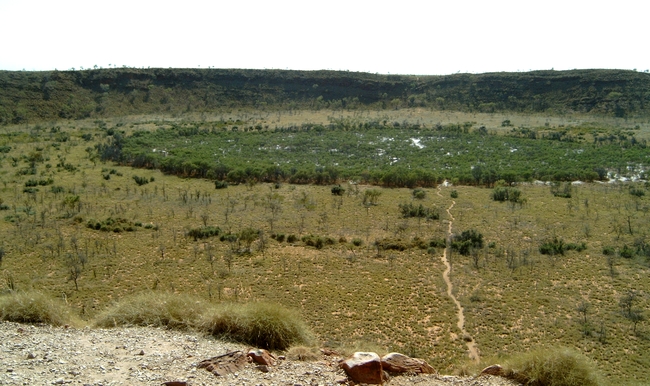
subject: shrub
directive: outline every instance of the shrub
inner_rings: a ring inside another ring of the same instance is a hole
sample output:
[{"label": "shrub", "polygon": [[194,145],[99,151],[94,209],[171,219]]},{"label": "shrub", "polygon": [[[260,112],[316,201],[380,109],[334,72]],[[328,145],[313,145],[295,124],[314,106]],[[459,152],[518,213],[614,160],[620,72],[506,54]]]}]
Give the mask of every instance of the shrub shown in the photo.
[{"label": "shrub", "polygon": [[603,384],[594,364],[582,354],[574,350],[565,348],[557,349],[541,349],[520,355],[504,364],[505,376],[524,385],[539,386],[597,386]]},{"label": "shrub", "polygon": [[566,250],[566,246],[563,240],[556,237],[552,238],[554,239],[549,239],[545,241],[540,245],[539,250],[541,254],[548,255],[556,255],[560,254],[563,255],[565,250]]},{"label": "shrub", "polygon": [[94,324],[98,327],[107,328],[121,326],[147,326],[166,327],[178,329],[188,329],[196,326],[200,315],[208,307],[204,300],[187,295],[156,292],[146,292],[125,298],[103,312],[95,319]]},{"label": "shrub", "polygon": [[52,186],[50,189],[52,193],[57,194],[62,193],[66,190],[63,187],[59,186]]},{"label": "shrub", "polygon": [[87,227],[91,229],[98,230],[106,232],[111,232],[119,233],[124,230],[129,231],[135,231],[135,224],[129,220],[122,218],[114,218],[110,217],[102,221],[93,220],[89,220],[86,224]]},{"label": "shrub", "polygon": [[341,185],[339,185],[332,187],[331,190],[332,195],[341,196],[344,194],[345,190]]},{"label": "shrub", "polygon": [[22,323],[44,323],[57,326],[68,324],[74,325],[80,323],[77,319],[73,317],[68,308],[61,302],[38,292],[12,292],[0,297],[0,320]]},{"label": "shrub", "polygon": [[634,196],[639,197],[641,197],[645,196],[645,192],[643,189],[635,188],[630,188],[629,193]]},{"label": "shrub", "polygon": [[450,194],[451,198],[458,198],[458,192],[456,190],[452,190]]},{"label": "shrub", "polygon": [[496,187],[493,191],[491,196],[494,201],[504,202],[507,201],[517,203],[522,203],[521,191],[518,189],[510,187]]},{"label": "shrub", "polygon": [[228,187],[228,185],[226,181],[221,181],[217,180],[216,182],[215,180],[215,189],[224,189]]},{"label": "shrub", "polygon": [[398,239],[386,238],[384,239],[375,241],[374,245],[378,248],[382,250],[391,250],[404,251],[410,248],[410,244],[404,240]]},{"label": "shrub", "polygon": [[284,350],[295,344],[306,344],[312,341],[312,335],[307,326],[297,312],[285,308],[277,304],[258,302],[244,305],[224,305],[208,310],[201,318],[199,325],[201,329],[212,335],[253,345],[257,347],[273,350]]},{"label": "shrub", "polygon": [[484,243],[482,234],[475,230],[467,230],[458,235],[455,236],[452,242],[452,249],[457,250],[460,254],[465,256],[469,255],[472,249],[479,249],[483,247]]},{"label": "shrub", "polygon": [[417,199],[424,199],[426,196],[426,191],[420,188],[417,188],[412,191],[412,193],[413,197]]},{"label": "shrub", "polygon": [[289,243],[293,243],[297,241],[298,239],[296,235],[295,235],[292,234],[287,237],[287,242]]},{"label": "shrub", "polygon": [[624,245],[623,248],[620,249],[620,256],[626,258],[630,259],[631,258],[634,256],[635,252],[634,250],[626,245]]},{"label": "shrub", "polygon": [[363,241],[359,238],[355,238],[352,240],[352,244],[357,247],[362,245],[363,243]]},{"label": "shrub", "polygon": [[421,204],[417,205],[417,206],[411,203],[405,204],[399,204],[399,208],[401,213],[403,217],[407,218],[411,217],[420,218],[425,218],[428,220],[435,220],[439,219],[439,213],[437,209],[433,208],[426,208]]},{"label": "shrub", "polygon": [[132,177],[138,186],[141,186],[149,183],[150,181],[148,178],[144,177],[136,176],[134,176]]},{"label": "shrub", "polygon": [[604,247],[603,248],[603,252],[602,250],[603,255],[610,256],[615,254],[615,248],[611,246],[606,246]]},{"label": "shrub", "polygon": [[196,240],[206,238],[218,236],[221,234],[221,230],[219,227],[211,226],[204,227],[192,229],[187,232],[187,236],[193,238],[195,242]]},{"label": "shrub", "polygon": [[553,183],[550,188],[551,192],[555,197],[570,198],[572,197],[572,187],[570,183],[563,183],[565,184],[561,185],[558,183]]}]

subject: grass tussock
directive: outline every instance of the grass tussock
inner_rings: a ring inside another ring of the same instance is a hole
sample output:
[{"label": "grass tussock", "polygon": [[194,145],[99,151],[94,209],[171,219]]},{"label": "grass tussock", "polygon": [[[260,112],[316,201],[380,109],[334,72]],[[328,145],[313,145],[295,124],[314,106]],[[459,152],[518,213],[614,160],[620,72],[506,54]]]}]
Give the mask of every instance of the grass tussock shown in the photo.
[{"label": "grass tussock", "polygon": [[62,302],[51,298],[39,292],[12,292],[0,297],[0,320],[22,323],[43,323],[56,326],[69,325],[80,325],[79,319],[72,315],[68,307]]},{"label": "grass tussock", "polygon": [[507,377],[524,385],[535,386],[598,386],[603,384],[594,364],[586,357],[577,351],[566,348],[557,348],[553,349],[543,349],[529,352],[513,358],[503,366]]},{"label": "grass tussock", "polygon": [[237,304],[228,304],[212,308],[203,315],[199,324],[199,328],[214,336],[247,343],[258,347],[273,350],[284,350],[293,345],[309,343],[313,339],[309,329],[297,312],[285,308],[276,304],[257,302],[243,305]]},{"label": "grass tussock", "polygon": [[261,302],[245,304],[225,304],[213,305],[193,296],[165,293],[148,292],[125,298],[99,315],[95,320],[95,326],[104,328],[129,325],[166,327],[176,329],[195,329],[215,336],[253,345],[257,347],[275,350],[283,350],[295,344],[305,344],[311,342],[312,338],[311,332],[298,313],[275,304]]},{"label": "grass tussock", "polygon": [[208,306],[206,302],[198,298],[187,295],[153,292],[146,292],[125,298],[106,310],[97,317],[94,322],[95,326],[105,328],[129,325],[136,326],[150,326],[165,327],[177,329],[189,329],[195,326],[200,316]]}]

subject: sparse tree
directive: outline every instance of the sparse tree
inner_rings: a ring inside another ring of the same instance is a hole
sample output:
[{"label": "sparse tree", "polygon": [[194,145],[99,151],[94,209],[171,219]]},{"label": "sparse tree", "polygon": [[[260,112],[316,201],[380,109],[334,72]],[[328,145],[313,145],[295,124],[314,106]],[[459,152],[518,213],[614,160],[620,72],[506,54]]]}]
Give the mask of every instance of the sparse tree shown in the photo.
[{"label": "sparse tree", "polygon": [[583,300],[578,305],[576,309],[582,316],[583,318],[583,324],[587,324],[587,315],[590,305],[589,303]]}]

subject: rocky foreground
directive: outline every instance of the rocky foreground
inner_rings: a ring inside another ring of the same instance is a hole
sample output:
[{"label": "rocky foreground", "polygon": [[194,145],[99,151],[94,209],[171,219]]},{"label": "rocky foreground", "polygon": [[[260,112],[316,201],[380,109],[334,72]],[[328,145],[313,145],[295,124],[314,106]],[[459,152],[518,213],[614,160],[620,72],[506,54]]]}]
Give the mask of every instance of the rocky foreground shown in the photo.
[{"label": "rocky foreground", "polygon": [[[233,373],[218,377],[199,365],[202,361],[230,352],[241,350],[247,352],[249,347],[217,340],[194,333],[139,327],[109,329],[71,328],[25,325],[0,321],[0,385],[133,385],[267,385],[354,385],[338,363],[343,359],[334,355],[324,356],[315,362],[294,361],[278,357],[272,366],[261,366],[250,363]],[[408,385],[511,386],[516,384],[503,378],[484,375],[477,377],[458,377],[433,374],[392,376],[388,381],[388,385]]]}]

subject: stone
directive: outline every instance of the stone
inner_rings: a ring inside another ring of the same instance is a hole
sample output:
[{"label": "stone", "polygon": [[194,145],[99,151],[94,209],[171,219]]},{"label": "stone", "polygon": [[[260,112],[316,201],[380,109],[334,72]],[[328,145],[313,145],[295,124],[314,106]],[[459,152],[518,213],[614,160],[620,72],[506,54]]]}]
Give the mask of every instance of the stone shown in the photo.
[{"label": "stone", "polygon": [[388,378],[385,372],[383,371],[380,357],[376,353],[370,352],[355,352],[353,356],[340,362],[340,366],[345,372],[350,379],[356,383],[379,384],[383,384]]},{"label": "stone", "polygon": [[266,365],[259,365],[255,367],[261,372],[268,373],[270,371],[269,367]]},{"label": "stone", "polygon": [[274,366],[276,363],[276,359],[271,353],[264,349],[252,349],[248,351],[247,356],[251,358],[254,362],[260,365],[270,366]]},{"label": "stone", "polygon": [[328,356],[339,356],[339,353],[333,350],[326,348],[321,348],[320,350],[323,355]]},{"label": "stone", "polygon": [[383,370],[393,373],[399,373],[432,374],[436,372],[428,363],[423,360],[415,358],[411,358],[405,355],[398,353],[388,353],[381,360]]},{"label": "stone", "polygon": [[145,354],[144,350],[142,350],[136,355],[144,356]]},{"label": "stone", "polygon": [[502,367],[500,365],[496,364],[497,365],[492,365],[485,368],[481,371],[480,375],[485,375],[502,376],[504,375],[504,371]]},{"label": "stone", "polygon": [[233,373],[244,368],[247,363],[248,363],[249,359],[243,351],[234,351],[222,355],[201,361],[197,366],[199,368],[204,368],[212,373],[216,376],[222,376]]},{"label": "stone", "polygon": [[186,386],[190,385],[186,382],[184,381],[170,381],[162,383],[163,386]]}]

